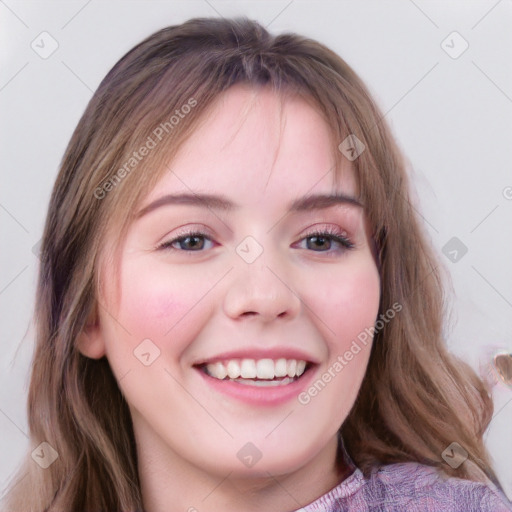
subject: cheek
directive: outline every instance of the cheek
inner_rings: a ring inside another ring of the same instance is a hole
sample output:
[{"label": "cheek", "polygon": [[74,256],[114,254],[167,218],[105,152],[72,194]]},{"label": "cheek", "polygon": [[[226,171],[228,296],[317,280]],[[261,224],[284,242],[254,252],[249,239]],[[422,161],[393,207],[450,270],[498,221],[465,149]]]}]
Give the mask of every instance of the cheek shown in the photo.
[{"label": "cheek", "polygon": [[123,284],[119,312],[120,322],[137,338],[150,338],[160,342],[175,337],[182,323],[184,323],[205,291],[200,283],[195,283],[197,279],[192,276],[174,273],[171,275],[168,268],[159,268],[157,264],[152,268],[144,268],[138,267],[126,270],[126,275],[123,275]]},{"label": "cheek", "polygon": [[333,309],[337,309],[339,317],[344,319],[344,324],[348,326],[362,326],[363,328],[373,324],[377,315],[378,311],[380,296],[380,284],[378,276],[376,272],[368,271],[367,272],[355,273],[344,280],[339,287],[336,297],[336,304],[333,303]]},{"label": "cheek", "polygon": [[331,350],[339,353],[345,349],[357,335],[369,327],[373,326],[377,316],[380,298],[380,279],[375,265],[369,260],[364,264],[349,266],[329,275],[325,275],[322,280],[317,280],[308,287],[311,291],[309,295],[308,303],[312,304],[312,309],[324,323],[323,332]]},{"label": "cheek", "polygon": [[337,428],[344,422],[354,404],[365,373],[371,349],[371,337],[365,331],[374,325],[378,312],[380,296],[380,279],[376,267],[369,260],[363,265],[357,264],[339,268],[337,272],[323,277],[324,287],[318,288],[321,280],[317,281],[316,293],[310,294],[311,308],[321,318],[315,324],[322,334],[328,350],[328,357],[320,370],[318,378],[299,398],[300,403],[311,403],[312,411],[310,421],[318,421],[319,417]]}]

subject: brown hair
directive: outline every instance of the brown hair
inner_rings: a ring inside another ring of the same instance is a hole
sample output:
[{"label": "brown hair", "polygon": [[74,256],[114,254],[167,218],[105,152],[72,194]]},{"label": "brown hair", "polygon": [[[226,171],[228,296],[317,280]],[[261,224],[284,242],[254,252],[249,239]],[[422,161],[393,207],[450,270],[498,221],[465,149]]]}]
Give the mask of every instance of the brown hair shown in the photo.
[{"label": "brown hair", "polygon": [[[8,511],[133,511],[142,509],[134,436],[128,408],[106,359],[93,360],[85,357],[76,349],[76,339],[100,306],[98,258],[108,233],[116,233],[118,242],[126,231],[136,206],[166,170],[166,164],[219,96],[235,83],[269,87],[281,94],[298,94],[310,101],[325,118],[337,143],[332,150],[337,163],[344,157],[336,146],[350,134],[355,134],[367,148],[353,163],[361,196],[378,247],[382,289],[380,314],[399,302],[401,312],[376,333],[367,371],[355,404],[340,430],[346,449],[365,475],[378,465],[413,460],[441,469],[448,475],[475,480],[496,479],[482,438],[492,416],[493,405],[486,388],[470,367],[447,352],[442,334],[443,298],[440,269],[411,207],[404,163],[382,115],[357,75],[341,58],[320,43],[294,34],[270,35],[260,24],[246,19],[194,19],[159,31],[129,51],[109,72],[90,101],[68,145],[52,195],[42,245],[36,308],[37,344],[33,360],[28,404],[31,450],[46,440],[60,456],[48,469],[42,469],[29,457],[11,486],[7,503]],[[469,459],[456,470],[444,463],[440,454],[455,440],[467,450]],[[147,143],[149,136],[156,144],[141,162],[131,162],[133,151]],[[166,127],[162,143],[156,143],[156,129]],[[172,128],[177,111],[186,112]]]}]

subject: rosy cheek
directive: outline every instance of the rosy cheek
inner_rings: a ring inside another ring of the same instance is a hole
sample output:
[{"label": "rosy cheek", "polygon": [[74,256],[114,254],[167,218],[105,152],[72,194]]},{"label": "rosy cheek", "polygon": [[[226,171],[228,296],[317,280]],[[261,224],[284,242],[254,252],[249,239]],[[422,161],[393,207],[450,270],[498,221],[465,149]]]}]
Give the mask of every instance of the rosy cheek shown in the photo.
[{"label": "rosy cheek", "polygon": [[354,318],[355,323],[358,319],[362,322],[366,318],[371,317],[372,321],[377,312],[380,289],[378,276],[372,272],[366,272],[361,274],[350,276],[343,285],[343,292],[340,296],[340,302],[345,309],[353,314],[357,314],[359,319]]},{"label": "rosy cheek", "polygon": [[[324,296],[322,309],[326,312],[326,323],[335,334],[336,344],[349,342],[366,328],[372,326],[378,313],[379,297],[380,291],[378,274],[371,268],[363,272],[350,272],[337,281],[339,285],[332,285]],[[329,338],[333,336],[331,331]]]},{"label": "rosy cheek", "polygon": [[122,315],[129,326],[128,330],[138,336],[163,338],[190,312],[197,299],[189,287],[183,287],[176,278],[172,279],[155,278],[147,274],[140,274],[138,278],[130,280],[123,290],[122,307]]},{"label": "rosy cheek", "polygon": [[144,308],[153,325],[162,326],[163,334],[173,327],[174,324],[179,321],[190,307],[185,298],[171,291],[163,291],[165,292],[150,295],[145,301]]}]

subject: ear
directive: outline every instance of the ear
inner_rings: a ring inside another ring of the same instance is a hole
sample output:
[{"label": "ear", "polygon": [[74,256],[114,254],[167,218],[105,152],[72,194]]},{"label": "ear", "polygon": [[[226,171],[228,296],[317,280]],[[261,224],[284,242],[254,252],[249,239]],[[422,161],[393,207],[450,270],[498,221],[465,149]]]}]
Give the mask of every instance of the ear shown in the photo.
[{"label": "ear", "polygon": [[75,345],[84,356],[94,359],[99,359],[106,355],[105,345],[102,332],[97,314],[93,314],[93,316],[79,335]]}]

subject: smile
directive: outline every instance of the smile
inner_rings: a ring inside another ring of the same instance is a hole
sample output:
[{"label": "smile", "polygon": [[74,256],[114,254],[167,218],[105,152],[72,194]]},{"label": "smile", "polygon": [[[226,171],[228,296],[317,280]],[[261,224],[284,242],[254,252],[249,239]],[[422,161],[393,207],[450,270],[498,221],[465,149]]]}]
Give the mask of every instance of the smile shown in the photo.
[{"label": "smile", "polygon": [[315,377],[320,367],[320,360],[314,354],[289,346],[273,347],[264,349],[254,346],[234,351],[214,354],[195,361],[192,366],[203,383],[213,392],[254,406],[276,406],[295,399],[309,384]]},{"label": "smile", "polygon": [[258,359],[233,359],[207,364],[202,367],[203,371],[209,376],[219,380],[227,380],[247,385],[258,386],[281,386],[289,384],[301,376],[305,372],[307,365],[307,361],[301,360],[280,358],[275,360],[270,358]]},{"label": "smile", "polygon": [[253,405],[274,406],[293,400],[308,384],[317,372],[313,371],[319,364],[299,359],[277,358],[278,359],[265,358],[259,359],[238,358],[220,360],[210,363],[204,363],[194,366],[208,386],[214,391]]}]

